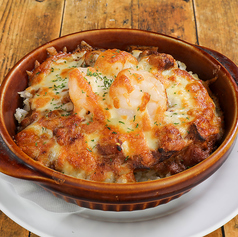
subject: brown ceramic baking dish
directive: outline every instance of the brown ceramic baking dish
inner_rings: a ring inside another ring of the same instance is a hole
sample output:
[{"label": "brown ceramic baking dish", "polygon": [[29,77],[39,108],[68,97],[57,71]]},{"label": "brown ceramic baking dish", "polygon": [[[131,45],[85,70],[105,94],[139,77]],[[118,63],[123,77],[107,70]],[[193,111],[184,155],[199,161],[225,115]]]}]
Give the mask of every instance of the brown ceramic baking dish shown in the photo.
[{"label": "brown ceramic baking dish", "polygon": [[[122,29],[103,29],[81,32],[65,36],[50,42],[34,50],[17,63],[7,75],[1,86],[0,97],[0,130],[1,134],[0,155],[0,171],[8,175],[23,179],[31,180],[57,196],[83,207],[102,210],[113,211],[124,211],[139,210],[156,206],[167,202],[178,197],[187,192],[213,174],[224,162],[228,157],[232,149],[237,134],[238,114],[237,116],[238,100],[238,89],[235,81],[238,80],[238,70],[235,64],[231,62],[228,58],[212,50],[192,45],[183,41],[170,37],[161,34],[138,30]],[[118,48],[123,50],[129,45],[158,46],[160,52],[170,54],[176,59],[183,62],[187,65],[188,69],[199,75],[200,79],[204,80],[218,76],[218,80],[212,85],[211,89],[218,98],[225,117],[225,133],[222,142],[216,151],[206,159],[197,165],[187,170],[175,175],[154,181],[150,181],[132,184],[119,184],[103,183],[73,178],[53,170],[45,167],[32,159],[22,152],[14,142],[13,137],[16,131],[16,122],[14,118],[14,114],[17,107],[20,107],[22,102],[16,92],[23,91],[27,86],[27,75],[26,70],[31,71],[34,67],[35,59],[41,63],[47,57],[46,48],[53,46],[58,50],[62,50],[65,45],[69,51],[73,51],[82,39],[94,47],[107,48]]]}]

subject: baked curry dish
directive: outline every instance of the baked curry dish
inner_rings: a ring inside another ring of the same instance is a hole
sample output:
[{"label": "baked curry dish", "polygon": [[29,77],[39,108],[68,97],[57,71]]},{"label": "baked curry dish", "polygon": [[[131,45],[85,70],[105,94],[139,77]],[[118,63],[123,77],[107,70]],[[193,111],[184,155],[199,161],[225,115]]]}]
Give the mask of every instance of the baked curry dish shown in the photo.
[{"label": "baked curry dish", "polygon": [[207,158],[215,149],[223,134],[223,118],[217,102],[208,87],[216,78],[209,78],[205,81],[200,80],[197,75],[187,71],[184,64],[176,60],[170,55],[158,52],[158,47],[139,47],[131,46],[125,51],[117,49],[99,49],[93,48],[85,42],[81,43],[75,51],[69,53],[66,48],[59,52],[54,48],[48,48],[49,57],[41,64],[37,62],[33,71],[27,72],[29,77],[29,87],[24,91],[19,93],[23,100],[24,107],[16,110],[15,116],[19,124],[15,142],[30,157],[48,167],[73,177],[95,181],[117,183],[130,183],[161,178],[181,172],[197,164]]}]

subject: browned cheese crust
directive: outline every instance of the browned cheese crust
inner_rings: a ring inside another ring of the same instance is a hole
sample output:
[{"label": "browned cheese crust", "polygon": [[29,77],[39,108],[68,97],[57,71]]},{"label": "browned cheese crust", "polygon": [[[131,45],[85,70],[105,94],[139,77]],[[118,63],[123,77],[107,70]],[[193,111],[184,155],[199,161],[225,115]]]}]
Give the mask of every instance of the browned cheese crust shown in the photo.
[{"label": "browned cheese crust", "polygon": [[161,178],[181,172],[197,164],[208,157],[214,150],[223,133],[222,124],[222,115],[219,110],[219,106],[212,100],[202,81],[194,74],[185,70],[184,64],[177,62],[171,55],[159,53],[155,47],[130,47],[127,52],[116,49],[105,50],[92,48],[84,42],[72,53],[67,53],[65,48],[62,52],[58,52],[53,48],[49,49],[49,56],[42,64],[36,63],[35,69],[29,73],[29,86],[25,91],[20,93],[24,100],[25,108],[18,111],[19,131],[15,137],[16,143],[24,152],[35,160],[50,168],[78,178],[87,179],[95,181],[124,183],[141,181],[135,175],[138,171],[146,173],[153,171],[156,176]]}]

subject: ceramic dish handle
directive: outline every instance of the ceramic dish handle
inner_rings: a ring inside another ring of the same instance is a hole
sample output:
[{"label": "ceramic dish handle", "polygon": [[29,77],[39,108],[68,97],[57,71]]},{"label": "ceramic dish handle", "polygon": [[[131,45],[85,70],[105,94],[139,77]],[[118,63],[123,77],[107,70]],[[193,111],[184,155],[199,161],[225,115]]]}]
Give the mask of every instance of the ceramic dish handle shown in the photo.
[{"label": "ceramic dish handle", "polygon": [[198,46],[196,45],[197,48],[201,49],[212,56],[213,57],[223,65],[231,75],[238,86],[238,68],[234,62],[233,62],[228,58],[222,54],[214,50],[212,50],[202,46]]}]

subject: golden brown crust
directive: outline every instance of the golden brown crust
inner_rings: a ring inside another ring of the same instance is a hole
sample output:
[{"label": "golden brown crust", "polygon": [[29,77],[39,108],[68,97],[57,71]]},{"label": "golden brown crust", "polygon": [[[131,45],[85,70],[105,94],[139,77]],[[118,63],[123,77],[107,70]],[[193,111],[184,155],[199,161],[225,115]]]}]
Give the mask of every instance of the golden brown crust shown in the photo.
[{"label": "golden brown crust", "polygon": [[49,49],[51,56],[36,68],[29,76],[29,87],[26,91],[32,95],[28,98],[30,110],[25,118],[21,121],[19,133],[15,137],[17,145],[28,155],[46,166],[72,176],[96,181],[109,182],[137,182],[133,172],[139,169],[153,169],[161,177],[178,173],[200,162],[209,156],[214,149],[216,143],[222,135],[222,117],[216,113],[216,106],[202,82],[192,74],[185,70],[179,69],[175,60],[171,55],[158,53],[157,48],[136,48],[136,50],[142,50],[137,57],[128,52],[115,49],[107,50],[96,50],[83,42],[80,47],[72,54],[64,52],[56,53],[53,49]]}]

